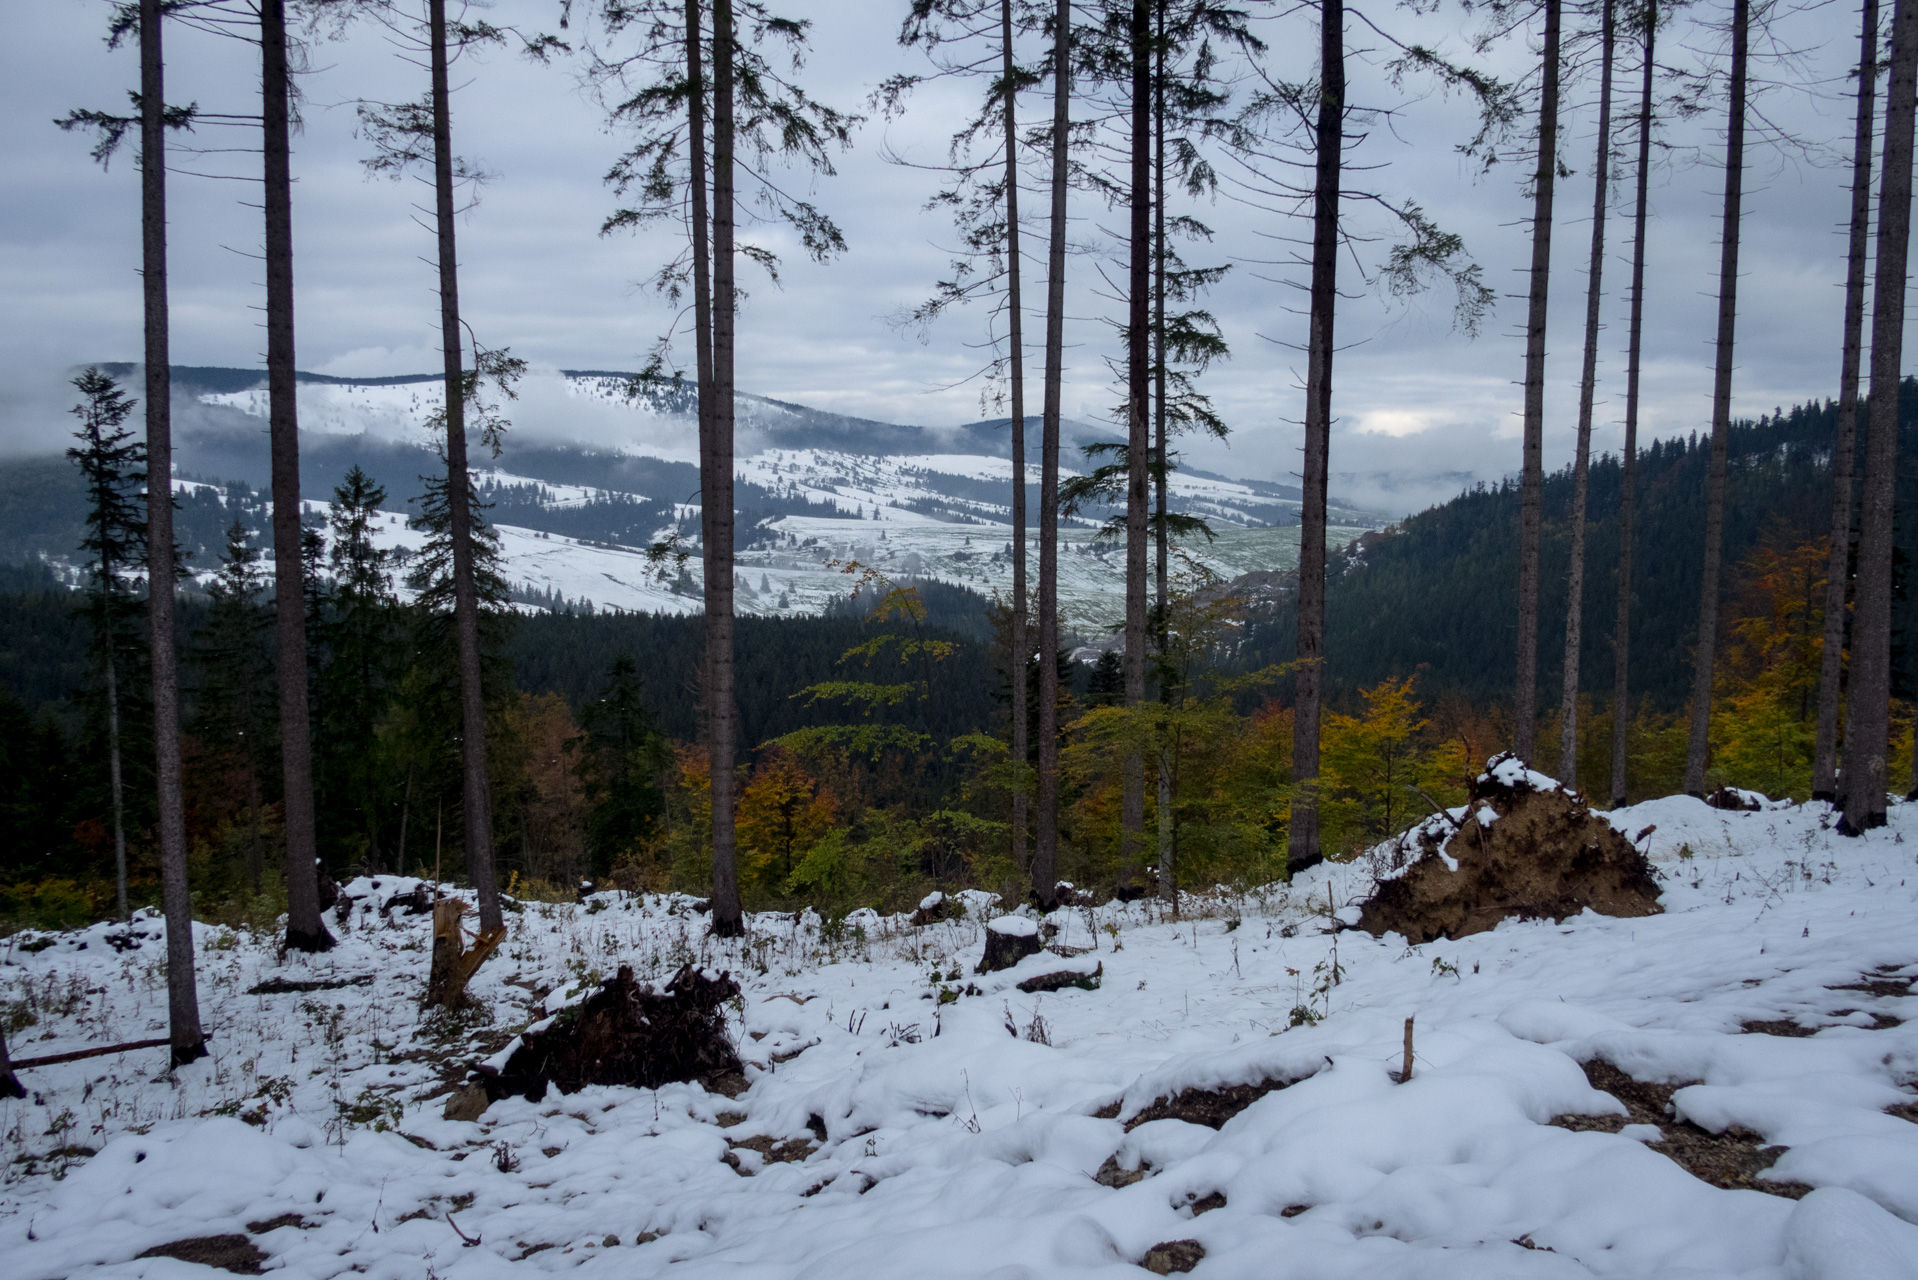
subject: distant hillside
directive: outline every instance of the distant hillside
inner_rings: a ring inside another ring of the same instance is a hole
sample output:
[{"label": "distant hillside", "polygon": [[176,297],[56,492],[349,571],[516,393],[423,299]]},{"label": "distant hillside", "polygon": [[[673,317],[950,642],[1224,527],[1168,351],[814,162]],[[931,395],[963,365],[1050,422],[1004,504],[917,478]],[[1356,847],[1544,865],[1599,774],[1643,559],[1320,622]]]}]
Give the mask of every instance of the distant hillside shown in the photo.
[{"label": "distant hillside", "polygon": [[[854,560],[892,576],[959,587],[980,601],[1009,590],[1011,575],[1009,422],[999,420],[943,427],[888,424],[742,393],[738,405],[738,598],[742,613],[780,617],[817,616],[846,594],[851,582],[842,569]],[[699,475],[690,458],[697,429],[695,395],[680,381],[635,390],[631,374],[606,370],[566,370],[530,375],[520,389],[539,406],[528,430],[508,432],[500,457],[475,457],[475,482],[502,543],[509,580],[523,604],[586,603],[632,612],[683,614],[699,609],[699,557],[662,567],[644,552],[665,539],[697,551]],[[388,492],[376,537],[397,552],[414,549],[419,537],[404,525],[428,474],[439,470],[433,431],[443,384],[431,374],[354,379],[298,374],[302,497],[323,504],[349,468],[359,466]],[[264,491],[269,471],[264,374],[257,370],[174,366],[173,408],[181,539],[195,572],[207,573],[228,524],[237,519],[265,544]],[[1296,561],[1299,496],[1292,487],[1193,471],[1172,477],[1171,508],[1206,519],[1220,536],[1191,550],[1223,577],[1284,570]],[[72,465],[52,451],[0,471],[0,564],[42,560],[70,576],[84,502]],[[1060,603],[1074,630],[1097,635],[1118,621],[1123,553],[1100,532],[1108,511],[1093,508],[1062,522]],[[1111,436],[1105,428],[1068,421],[1062,463],[1068,475],[1083,465],[1079,446]],[[1340,545],[1385,518],[1334,503],[1332,541]],[[1028,466],[1028,505],[1037,508],[1037,469]],[[135,367],[116,363],[105,371],[129,379]]]},{"label": "distant hillside", "polygon": [[[1356,543],[1332,562],[1328,592],[1328,696],[1349,703],[1356,689],[1415,672],[1426,696],[1457,692],[1477,701],[1510,704],[1515,663],[1520,493],[1509,483],[1479,487]],[[1673,709],[1689,698],[1700,579],[1709,435],[1654,443],[1639,456],[1633,649],[1633,695]],[[1794,543],[1827,534],[1831,498],[1829,460],[1836,429],[1835,405],[1803,406],[1732,426],[1724,551],[1726,599],[1737,584],[1741,561],[1765,538]],[[1583,687],[1603,697],[1612,680],[1621,461],[1607,454],[1591,466],[1582,667]],[[1556,708],[1562,676],[1572,483],[1569,468],[1546,477],[1539,645],[1540,708]],[[1907,379],[1901,396],[1897,536],[1899,574],[1918,546],[1918,405],[1918,380]],[[1245,645],[1248,662],[1284,661],[1293,657],[1296,606],[1283,599],[1256,624]],[[1902,588],[1896,608],[1895,663],[1905,690],[1911,687],[1912,602]]]}]

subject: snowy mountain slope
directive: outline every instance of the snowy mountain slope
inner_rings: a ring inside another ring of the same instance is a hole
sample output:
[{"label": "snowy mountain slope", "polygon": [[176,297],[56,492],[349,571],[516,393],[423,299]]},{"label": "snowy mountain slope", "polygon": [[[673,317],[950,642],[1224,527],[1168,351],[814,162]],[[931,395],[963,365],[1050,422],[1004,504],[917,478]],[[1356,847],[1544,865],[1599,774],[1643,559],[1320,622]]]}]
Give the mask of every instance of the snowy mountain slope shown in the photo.
[{"label": "snowy mountain slope", "polygon": [[[688,960],[739,975],[745,994],[733,1026],[751,1088],[733,1099],[686,1084],[496,1102],[477,1123],[441,1119],[450,1044],[427,1037],[414,1002],[425,971],[426,918],[378,910],[413,880],[360,881],[336,951],[281,961],[270,939],[202,929],[197,953],[213,1058],[165,1077],[152,1050],[22,1071],[31,1097],[0,1105],[0,1254],[17,1280],[189,1275],[179,1262],[139,1254],[184,1239],[243,1233],[274,1268],[302,1277],[481,1277],[528,1271],[628,1277],[1127,1277],[1155,1244],[1191,1240],[1205,1250],[1195,1276],[1400,1278],[1741,1277],[1751,1280],[1898,1280],[1918,1273],[1918,998],[1898,994],[1918,972],[1918,805],[1892,804],[1887,829],[1847,841],[1823,805],[1729,814],[1677,796],[1614,813],[1627,833],[1657,824],[1647,843],[1665,885],[1662,916],[1517,923],[1424,947],[1323,930],[1327,914],[1369,890],[1365,863],[1319,868],[1263,893],[1193,897],[1176,924],[1148,904],[1058,911],[1059,943],[1093,949],[1074,962],[1035,957],[1011,973],[973,978],[984,912],[922,929],[858,912],[829,940],[814,916],[756,915],[743,942],[714,942],[685,899],[607,896],[588,907],[528,905],[474,986],[500,1027],[523,1026],[618,964],[659,980]],[[153,1035],[164,1029],[157,920],[15,940],[0,956],[0,993],[37,1021],[12,1037],[16,1058]],[[1812,1187],[1802,1198],[1708,1186],[1651,1147],[1656,1126],[1578,1132],[1550,1120],[1620,1111],[1578,1068],[1596,1058],[1644,1081],[1677,1083],[1670,1126],[1743,1127],[1782,1151],[1757,1185]],[[1173,1118],[1126,1126],[1156,1097],[1271,1079],[1290,1081],[1215,1129]],[[1030,971],[1101,965],[1100,989],[1027,996],[1012,984]],[[1405,1018],[1416,1018],[1412,1080],[1395,1082]],[[337,985],[304,993],[248,994],[266,979]]]},{"label": "snowy mountain slope", "polygon": [[[1009,462],[1003,421],[942,428],[878,423],[744,395],[739,408],[740,607],[756,614],[812,614],[847,592],[842,562],[856,558],[894,575],[917,575],[1002,595],[1011,589]],[[692,394],[681,384],[630,396],[624,373],[577,371],[551,376],[525,392],[536,433],[509,436],[503,458],[475,476],[507,547],[509,579],[530,592],[624,609],[696,609],[699,562],[667,567],[667,581],[635,571],[639,550],[677,533],[680,546],[695,551],[698,525]],[[355,381],[304,377],[299,389],[307,498],[324,500],[346,465],[362,465],[388,488],[390,510],[402,511],[430,462],[430,421],[441,405],[441,384],[431,377]],[[1227,579],[1248,571],[1286,569],[1297,561],[1297,491],[1268,483],[1193,472],[1174,476],[1170,505],[1209,520],[1221,537],[1188,549],[1196,562]],[[183,370],[179,387],[191,406],[182,434],[182,473],[265,482],[259,424],[267,412],[264,388],[244,385],[244,371]],[[1091,535],[1109,512],[1094,510],[1065,522],[1061,599],[1073,626],[1094,633],[1116,623],[1120,558]],[[1337,547],[1383,521],[1370,513],[1336,507],[1332,540]],[[1098,429],[1072,422],[1068,428],[1067,476],[1080,444],[1105,437]],[[1037,509],[1037,466],[1028,466],[1028,509]]]}]

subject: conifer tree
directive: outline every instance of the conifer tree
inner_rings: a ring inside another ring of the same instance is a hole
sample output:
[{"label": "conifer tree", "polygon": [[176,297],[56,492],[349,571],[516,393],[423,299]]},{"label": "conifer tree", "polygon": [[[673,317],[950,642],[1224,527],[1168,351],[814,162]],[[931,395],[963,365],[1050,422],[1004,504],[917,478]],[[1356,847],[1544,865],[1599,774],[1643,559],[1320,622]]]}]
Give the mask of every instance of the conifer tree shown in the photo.
[{"label": "conifer tree", "polygon": [[[700,683],[711,781],[714,934],[733,937],[744,931],[738,889],[735,819],[738,724],[734,690],[734,421],[738,255],[776,272],[777,255],[761,243],[736,244],[741,205],[791,228],[808,256],[822,262],[845,248],[839,229],[810,202],[794,198],[772,179],[762,161],[783,160],[830,176],[832,148],[848,144],[854,119],[816,101],[774,68],[757,48],[768,37],[785,43],[797,70],[809,23],[777,17],[756,1],[713,0],[708,35],[700,1],[603,0],[598,13],[610,39],[631,38],[631,47],[598,49],[589,71],[614,124],[634,129],[639,136],[606,176],[618,193],[636,198],[605,221],[603,232],[682,217],[689,228],[687,249],[658,270],[653,281],[675,303],[691,286],[699,394],[701,525],[705,642]],[[636,393],[667,378],[668,338],[633,387]],[[737,198],[742,172],[749,199]],[[735,161],[742,146],[749,162]]]},{"label": "conifer tree", "polygon": [[1870,218],[1872,147],[1875,135],[1875,99],[1880,31],[1878,0],[1863,0],[1861,7],[1861,40],[1852,167],[1852,182],[1840,380],[1836,430],[1831,457],[1833,496],[1827,562],[1817,727],[1813,766],[1812,799],[1830,801],[1837,799],[1836,773],[1850,561],[1856,439]]},{"label": "conifer tree", "polygon": [[1694,655],[1694,676],[1684,788],[1690,794],[1703,797],[1709,750],[1709,728],[1717,640],[1724,515],[1731,414],[1746,116],[1751,0],[1733,0],[1730,22],[1731,50],[1725,164],[1710,463],[1708,474],[1700,597]]},{"label": "conifer tree", "polygon": [[1645,0],[1642,16],[1642,62],[1635,168],[1634,223],[1628,331],[1627,373],[1619,519],[1619,559],[1617,571],[1617,608],[1614,632],[1613,728],[1611,790],[1612,807],[1623,807],[1627,798],[1627,746],[1630,724],[1629,705],[1630,641],[1634,580],[1634,526],[1638,456],[1637,440],[1644,304],[1644,277],[1657,27],[1660,18],[1656,0]]},{"label": "conifer tree", "polygon": [[[1011,759],[1023,768],[1030,758],[1031,652],[1028,559],[1027,472],[1022,229],[1019,205],[1022,154],[1017,114],[1018,93],[1036,79],[1016,61],[1013,0],[915,0],[899,35],[902,45],[923,47],[942,76],[979,75],[991,78],[984,108],[953,134],[950,147],[952,185],[936,194],[930,204],[952,209],[963,239],[963,253],[931,299],[911,312],[910,322],[924,326],[954,305],[986,293],[998,302],[994,320],[1004,319],[1003,348],[995,340],[989,374],[1002,380],[1009,420],[1012,585],[1008,624],[1008,667],[1010,678],[1009,746]],[[1022,782],[1013,787],[1010,850],[1015,865],[1026,866],[1031,794]],[[891,113],[922,76],[896,76],[876,95]],[[968,63],[950,53],[955,46],[983,43],[989,51]],[[987,149],[983,158],[974,158],[975,145]]]},{"label": "conifer tree", "polygon": [[1055,0],[1050,67],[1053,84],[1053,112],[1050,137],[1049,223],[1041,450],[1038,666],[1037,781],[1035,851],[1032,867],[1033,890],[1042,909],[1050,910],[1056,904],[1060,773],[1058,708],[1060,688],[1056,656],[1059,648],[1058,585],[1059,456],[1064,346],[1065,271],[1068,198],[1072,56],[1072,0]]},{"label": "conifer tree", "polygon": [[116,915],[128,919],[126,827],[122,738],[123,687],[131,649],[137,642],[137,607],[132,576],[147,565],[147,523],[136,497],[147,482],[147,449],[124,424],[136,406],[114,379],[91,367],[72,381],[85,399],[71,411],[80,419],[79,445],[66,451],[81,471],[87,497],[86,533],[81,548],[89,555],[89,611],[92,628],[93,663],[102,680],[107,743],[110,813],[115,855]]},{"label": "conifer tree", "polygon": [[397,601],[392,590],[393,553],[376,545],[372,533],[387,493],[356,464],[334,490],[327,558],[331,581],[327,614],[322,631],[326,656],[319,680],[318,712],[321,726],[319,771],[323,793],[331,798],[332,821],[343,824],[361,850],[359,860],[369,872],[384,869],[380,822],[382,784],[376,729],[396,684]]},{"label": "conifer tree", "polygon": [[179,5],[162,0],[125,0],[114,7],[109,25],[109,48],[130,37],[137,39],[141,59],[140,92],[133,96],[137,118],[94,110],[77,110],[56,122],[62,129],[90,128],[100,135],[92,156],[104,166],[136,122],[140,138],[144,365],[148,464],[164,481],[147,491],[147,526],[152,537],[150,579],[165,586],[148,592],[149,660],[155,719],[156,808],[167,938],[170,1060],[177,1067],[206,1055],[197,1003],[180,754],[175,609],[176,560],[173,536],[169,302],[167,289],[166,130],[192,127],[198,109],[166,105],[163,19]]},{"label": "conifer tree", "polygon": [[1532,190],[1531,245],[1526,333],[1521,483],[1520,562],[1516,677],[1513,708],[1515,753],[1528,763],[1533,759],[1536,722],[1538,612],[1543,478],[1542,447],[1544,412],[1546,345],[1553,207],[1558,166],[1558,124],[1561,78],[1561,0],[1543,0],[1544,24],[1538,113],[1536,162],[1529,178]]},{"label": "conifer tree", "polygon": [[292,84],[285,0],[258,0],[263,131],[268,409],[273,515],[275,638],[278,679],[286,886],[288,909],[285,943],[290,949],[312,952],[328,950],[334,943],[320,916],[314,803],[302,535],[295,347],[290,133]]},{"label": "conifer tree", "polygon": [[1602,0],[1601,49],[1597,150],[1593,168],[1594,196],[1585,321],[1585,333],[1573,475],[1574,489],[1570,523],[1571,539],[1561,703],[1560,780],[1569,788],[1577,788],[1578,715],[1585,565],[1586,525],[1591,440],[1601,308],[1605,228],[1612,161],[1611,116],[1613,66],[1615,49],[1615,0]]},{"label": "conifer tree", "polygon": [[1889,766],[1894,510],[1902,352],[1908,271],[1915,109],[1918,105],[1918,2],[1895,0],[1879,199],[1879,224],[1873,298],[1866,460],[1861,511],[1851,676],[1848,694],[1843,774],[1844,812],[1838,830],[1853,836],[1885,823]]},{"label": "conifer tree", "polygon": [[260,553],[252,546],[250,532],[236,519],[228,529],[217,575],[208,588],[210,607],[194,641],[199,672],[198,727],[212,748],[232,762],[243,776],[249,824],[248,879],[254,897],[262,893],[264,780],[268,768],[267,745],[271,738],[274,682],[269,639],[273,619],[261,600],[263,584],[259,568]]}]

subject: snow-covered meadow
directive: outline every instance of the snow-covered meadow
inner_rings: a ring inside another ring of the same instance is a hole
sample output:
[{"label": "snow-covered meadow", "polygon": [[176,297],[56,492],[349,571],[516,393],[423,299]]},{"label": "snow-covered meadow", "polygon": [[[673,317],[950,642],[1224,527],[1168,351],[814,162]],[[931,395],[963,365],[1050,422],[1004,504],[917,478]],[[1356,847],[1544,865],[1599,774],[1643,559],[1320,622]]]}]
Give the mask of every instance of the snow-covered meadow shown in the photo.
[{"label": "snow-covered meadow", "polygon": [[[1195,896],[1178,922],[1150,904],[1061,909],[1055,943],[1102,970],[1101,988],[1025,995],[1015,983],[1063,964],[1045,953],[1002,975],[973,976],[988,904],[926,928],[866,914],[824,930],[814,917],[756,916],[744,943],[715,944],[686,900],[601,895],[585,906],[525,904],[508,944],[475,979],[492,1021],[458,1028],[420,1021],[428,919],[378,909],[411,881],[358,882],[337,950],[319,958],[276,958],[270,940],[201,930],[201,1000],[213,1056],[168,1078],[158,1049],[21,1071],[30,1098],[0,1104],[0,1252],[8,1278],[208,1275],[206,1268],[142,1252],[186,1238],[248,1234],[271,1270],[299,1276],[473,1277],[527,1269],[627,1276],[1013,1277],[1132,1276],[1155,1244],[1197,1241],[1199,1277],[1751,1277],[1844,1280],[1918,1275],[1918,997],[1897,994],[1918,971],[1918,805],[1893,805],[1889,827],[1857,841],[1834,835],[1825,805],[1726,814],[1674,797],[1614,814],[1629,837],[1642,830],[1664,884],[1663,916],[1517,923],[1420,948],[1327,925],[1371,888],[1367,864],[1316,868],[1268,894]],[[687,961],[734,972],[745,992],[731,1023],[751,1088],[732,1098],[686,1084],[500,1101],[474,1123],[441,1118],[458,1070],[619,964],[660,979]],[[157,924],[46,937],[17,936],[0,954],[0,985],[16,1060],[163,1033],[165,1009]],[[1579,1132],[1551,1120],[1620,1111],[1579,1069],[1592,1058],[1677,1089],[1674,1116],[1716,1133],[1739,1125],[1784,1150],[1763,1177],[1811,1186],[1801,1198],[1709,1186],[1654,1149],[1656,1126]],[[1260,1080],[1286,1080],[1215,1130],[1177,1118],[1126,1124],[1159,1098]],[[1416,1018],[1413,1078],[1397,1082],[1406,1017]],[[323,988],[249,995],[262,982]]]}]

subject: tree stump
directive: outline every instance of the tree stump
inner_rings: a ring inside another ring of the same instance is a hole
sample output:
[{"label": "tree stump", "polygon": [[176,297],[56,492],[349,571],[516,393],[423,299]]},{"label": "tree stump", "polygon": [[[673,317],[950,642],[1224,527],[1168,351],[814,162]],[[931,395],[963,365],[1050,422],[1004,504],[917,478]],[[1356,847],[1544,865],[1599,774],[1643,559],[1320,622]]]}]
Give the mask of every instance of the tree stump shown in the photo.
[{"label": "tree stump", "polygon": [[460,924],[460,917],[467,909],[465,902],[444,897],[433,904],[433,949],[424,1004],[452,1010],[463,1007],[467,1003],[466,989],[474,973],[506,937],[504,928],[479,935],[469,949]]},{"label": "tree stump", "polygon": [[975,972],[982,974],[1011,968],[1026,956],[1037,954],[1041,949],[1038,924],[1032,920],[1018,916],[1002,916],[989,922],[986,929],[984,954]]}]

